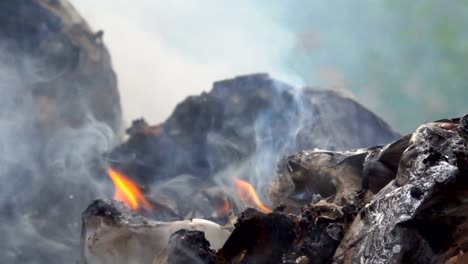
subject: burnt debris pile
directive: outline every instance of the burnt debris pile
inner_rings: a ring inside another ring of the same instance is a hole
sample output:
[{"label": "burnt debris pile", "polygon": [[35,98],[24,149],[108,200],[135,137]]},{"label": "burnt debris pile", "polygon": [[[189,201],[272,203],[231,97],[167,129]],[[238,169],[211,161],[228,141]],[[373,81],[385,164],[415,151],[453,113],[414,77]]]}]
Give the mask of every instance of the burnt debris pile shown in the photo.
[{"label": "burnt debris pile", "polygon": [[[141,261],[148,263],[268,263],[460,263],[467,259],[468,243],[466,236],[468,217],[466,212],[468,191],[468,148],[466,124],[468,115],[460,119],[444,120],[422,125],[413,133],[388,144],[348,151],[326,151],[322,150],[302,151],[284,158],[279,163],[278,170],[270,185],[270,193],[277,208],[268,214],[249,207],[241,212],[233,222],[220,226],[209,221],[199,219],[185,220],[193,225],[203,221],[202,226],[176,229],[162,244],[165,249],[157,255],[149,253],[150,257]],[[94,213],[84,215],[84,230],[92,229],[82,241],[88,241],[90,237],[99,238],[99,233],[92,230],[103,230],[101,219],[97,229],[87,228],[89,219],[100,217],[106,221],[111,221],[116,213],[109,209],[110,214]],[[329,192],[304,194],[298,199],[298,192],[311,192],[317,183],[331,186]],[[136,226],[124,221],[124,225],[133,227],[137,237],[142,238],[148,234],[138,234]],[[290,184],[286,192],[277,191],[284,182]],[[101,206],[112,208],[111,203],[101,201]],[[178,225],[178,220],[158,225]],[[106,248],[113,244],[104,241]],[[115,229],[114,235],[118,232],[125,228]],[[213,236],[221,230],[227,232]]]},{"label": "burnt debris pile", "polygon": [[[211,91],[197,96],[190,96],[178,105],[173,113],[164,123],[154,126],[148,125],[143,119],[135,120],[127,132],[129,136],[128,140],[107,155],[110,165],[135,180],[141,188],[149,194],[155,194],[158,201],[169,200],[176,202],[170,209],[183,218],[192,217],[208,217],[213,208],[219,207],[220,194],[226,193],[228,201],[233,199],[227,189],[237,177],[252,184],[262,200],[268,200],[268,187],[271,177],[275,173],[277,161],[286,154],[305,149],[319,148],[333,150],[343,150],[386,143],[399,137],[384,121],[355,101],[334,91],[311,89],[297,89],[289,85],[271,78],[266,74],[253,74],[215,82]],[[203,202],[207,195],[211,203]],[[231,201],[234,208],[238,204]]]},{"label": "burnt debris pile", "polygon": [[[167,217],[161,208],[148,216],[159,221],[154,226],[177,226],[164,236],[159,235],[151,239],[165,239],[157,253],[153,250],[143,250],[148,258],[138,260],[147,263],[356,263],[460,263],[468,249],[468,243],[462,234],[466,230],[467,148],[467,116],[460,119],[442,120],[421,125],[413,134],[399,136],[373,114],[352,100],[330,91],[314,90],[295,90],[262,74],[245,76],[215,83],[213,91],[191,98],[178,105],[172,116],[163,124],[151,126],[142,120],[136,120],[128,130],[129,139],[106,156],[113,167],[127,174],[139,184],[149,198],[158,189],[157,201],[171,201],[168,206],[174,213],[173,217]],[[235,203],[236,193],[231,193],[222,180],[241,177],[253,183],[257,177],[247,177],[256,174],[266,185],[253,187],[254,191],[265,191],[265,206],[252,206],[243,202]],[[144,234],[137,231],[140,227],[133,227],[132,236],[110,236],[120,243],[118,252],[125,255],[136,244],[129,241],[145,241]],[[85,234],[83,241],[106,235],[92,230],[103,230],[101,220],[95,227],[89,227],[88,220],[97,216],[88,214],[83,217]],[[88,257],[107,263],[108,258],[102,258],[96,244],[86,243]],[[213,213],[224,198],[229,206],[223,217]],[[165,185],[182,175],[190,175],[191,187],[184,187],[185,181],[175,181],[175,185]],[[115,240],[99,239],[105,248],[114,248]],[[118,229],[114,226],[106,231],[118,235]],[[373,138],[362,136],[361,132],[373,134]],[[181,221],[191,225],[178,228]],[[267,154],[271,159],[261,160]],[[344,135],[339,138],[338,130]]]}]

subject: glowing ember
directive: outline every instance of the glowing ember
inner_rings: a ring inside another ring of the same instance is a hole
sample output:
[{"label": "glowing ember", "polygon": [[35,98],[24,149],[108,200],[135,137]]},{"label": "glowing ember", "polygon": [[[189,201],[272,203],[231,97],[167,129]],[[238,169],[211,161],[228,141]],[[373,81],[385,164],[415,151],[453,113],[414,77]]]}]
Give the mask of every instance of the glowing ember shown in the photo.
[{"label": "glowing ember", "polygon": [[135,183],[130,180],[127,176],[109,167],[107,170],[108,175],[114,183],[115,189],[113,200],[120,201],[124,203],[126,207],[135,211],[139,211],[140,205],[144,208],[148,210],[152,210],[152,206],[146,199],[139,189]]},{"label": "glowing ember", "polygon": [[272,210],[263,204],[260,200],[255,190],[252,185],[247,182],[240,179],[236,178],[235,182],[235,186],[238,197],[246,204],[252,204],[254,205],[260,210],[267,213],[272,212]]}]

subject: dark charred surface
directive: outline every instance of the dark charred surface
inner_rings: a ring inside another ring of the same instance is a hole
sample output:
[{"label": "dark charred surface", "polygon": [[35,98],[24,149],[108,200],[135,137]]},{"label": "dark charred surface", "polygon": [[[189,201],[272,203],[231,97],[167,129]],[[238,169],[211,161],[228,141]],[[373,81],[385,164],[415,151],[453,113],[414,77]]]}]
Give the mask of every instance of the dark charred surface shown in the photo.
[{"label": "dark charred surface", "polygon": [[125,223],[128,224],[144,224],[149,218],[143,215],[137,214],[129,209],[121,202],[110,200],[97,199],[92,202],[82,214],[82,219],[83,221],[89,218],[93,218],[100,217],[109,221],[113,224]]},{"label": "dark charred surface", "polygon": [[[285,157],[279,162],[276,174],[269,186],[269,194],[275,205],[283,203],[293,209],[297,209],[313,201],[315,196],[322,197],[339,205],[343,205],[342,201],[355,200],[357,193],[366,194],[369,190],[369,194],[375,194],[396,177],[401,155],[408,146],[411,135],[407,135],[389,144],[347,151],[311,150],[304,150]],[[428,163],[431,157],[427,159]]]},{"label": "dark charred surface", "polygon": [[306,256],[315,263],[329,263],[344,234],[346,228],[352,221],[358,210],[348,208],[345,210],[333,204],[329,204],[322,201],[314,205],[311,205],[303,208],[303,210],[298,230],[299,238],[296,242],[295,247],[296,254]]},{"label": "dark charred surface", "polygon": [[248,208],[240,214],[234,229],[231,235],[222,248],[218,252],[218,258],[227,263],[281,263],[282,255],[286,252],[291,249],[294,240],[296,236],[295,232],[297,224],[297,219],[282,213],[278,212],[266,214],[251,208]]},{"label": "dark charred surface", "polygon": [[86,218],[90,216],[101,216],[111,220],[116,223],[122,220],[123,216],[123,212],[129,213],[128,209],[126,209],[121,203],[117,203],[98,199],[93,201],[83,213],[81,218]]},{"label": "dark charred surface", "polygon": [[355,205],[349,204],[343,207],[323,201],[303,207],[300,217],[290,214],[285,214],[278,210],[273,213],[265,214],[250,208],[241,213],[233,231],[231,235],[222,248],[218,252],[218,260],[223,263],[295,263],[299,260],[305,261],[309,259],[314,263],[330,263],[333,256],[347,229],[354,219],[359,209]]},{"label": "dark charred surface", "polygon": [[172,234],[169,242],[168,259],[168,264],[202,263],[211,264],[216,264],[216,252],[210,248],[210,243],[206,239],[204,233],[200,231],[196,231],[181,229]]}]

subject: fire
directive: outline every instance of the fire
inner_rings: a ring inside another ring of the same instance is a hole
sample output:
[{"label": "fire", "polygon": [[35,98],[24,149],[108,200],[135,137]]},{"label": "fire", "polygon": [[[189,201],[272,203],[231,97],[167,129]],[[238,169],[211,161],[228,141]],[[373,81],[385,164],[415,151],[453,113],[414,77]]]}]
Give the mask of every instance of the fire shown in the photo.
[{"label": "fire", "polygon": [[148,202],[135,183],[122,173],[115,170],[109,167],[107,170],[108,175],[114,183],[115,189],[113,199],[117,201],[122,201],[126,207],[135,211],[139,211],[140,205],[144,208],[148,210],[152,210],[152,205]]},{"label": "fire", "polygon": [[228,214],[231,208],[230,209],[230,204],[227,198],[225,198],[224,200],[223,198],[222,204],[216,209],[216,213],[218,217],[220,217],[224,216]]},{"label": "fire", "polygon": [[272,212],[272,210],[263,204],[260,200],[255,190],[251,184],[247,182],[237,178],[235,180],[235,186],[238,197],[245,203],[248,204],[253,204],[260,210],[267,213]]}]

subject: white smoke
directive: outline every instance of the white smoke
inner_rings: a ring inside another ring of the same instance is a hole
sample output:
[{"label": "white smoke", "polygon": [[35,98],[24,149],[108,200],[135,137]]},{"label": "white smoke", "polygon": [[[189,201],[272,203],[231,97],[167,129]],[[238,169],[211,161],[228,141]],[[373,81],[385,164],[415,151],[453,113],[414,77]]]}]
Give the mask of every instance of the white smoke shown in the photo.
[{"label": "white smoke", "polygon": [[135,118],[143,116],[152,123],[162,122],[170,114],[174,107],[188,95],[210,89],[213,81],[253,72],[268,72],[275,77],[294,84],[301,84],[300,78],[295,77],[293,72],[282,66],[288,51],[294,46],[294,36],[285,28],[263,15],[251,1],[245,0],[220,2],[215,0],[190,1],[178,0],[172,1],[156,0],[127,1],[123,0],[72,0],[73,4],[95,30],[104,29],[104,40],[110,51],[118,78],[124,114],[124,119],[128,122]]},{"label": "white smoke", "polygon": [[[94,119],[90,112],[84,119],[82,125],[75,127],[58,125],[60,121],[58,107],[53,98],[47,96],[33,95],[31,85],[35,80],[31,76],[35,74],[28,69],[39,69],[28,64],[35,60],[23,52],[13,52],[7,47],[0,45],[0,183],[0,215],[2,216],[0,228],[0,263],[68,263],[79,259],[79,237],[81,212],[94,198],[107,196],[111,188],[105,181],[97,179],[100,155],[111,148],[114,138],[114,133],[108,125]],[[47,64],[39,68],[47,71]],[[67,105],[73,102],[62,100]],[[8,40],[3,41],[9,44]]]}]

